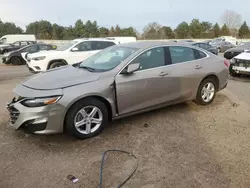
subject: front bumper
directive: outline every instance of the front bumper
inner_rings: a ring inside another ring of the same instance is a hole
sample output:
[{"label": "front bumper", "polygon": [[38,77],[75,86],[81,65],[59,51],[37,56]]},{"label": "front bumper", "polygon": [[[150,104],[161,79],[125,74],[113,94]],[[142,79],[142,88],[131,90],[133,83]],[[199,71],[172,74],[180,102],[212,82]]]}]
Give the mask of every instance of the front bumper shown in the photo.
[{"label": "front bumper", "polygon": [[10,64],[10,59],[7,57],[3,57],[2,59],[2,63],[6,64]]},{"label": "front bumper", "polygon": [[64,109],[64,107],[58,103],[46,106],[40,107],[32,107],[34,108],[26,107],[20,103],[23,100],[17,101],[13,100],[12,102],[7,105],[7,110],[9,111],[10,115],[10,125],[16,129],[23,128],[28,132],[30,133],[41,134],[52,134],[59,133],[63,132]]},{"label": "front bumper", "polygon": [[30,72],[35,73],[37,73],[42,72],[47,70],[46,62],[42,61],[44,60],[39,61],[27,60],[26,63],[27,66],[30,71]]},{"label": "front bumper", "polygon": [[250,75],[250,67],[235,66],[233,64],[232,69],[232,70],[239,74],[243,74]]}]

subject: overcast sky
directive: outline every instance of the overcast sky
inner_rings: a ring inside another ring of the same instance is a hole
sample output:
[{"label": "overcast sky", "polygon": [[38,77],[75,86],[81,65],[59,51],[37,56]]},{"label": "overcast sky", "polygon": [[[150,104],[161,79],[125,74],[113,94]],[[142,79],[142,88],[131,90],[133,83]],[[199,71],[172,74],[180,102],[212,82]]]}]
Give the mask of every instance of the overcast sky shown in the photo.
[{"label": "overcast sky", "polygon": [[204,20],[212,22],[221,22],[221,16],[225,10],[233,10],[241,14],[243,19],[250,25],[250,0],[241,0],[235,1],[231,0],[0,0],[0,19],[5,22],[8,21],[12,21],[23,28],[29,23],[34,21],[43,19],[66,26],[73,25],[77,19],[97,21],[99,25],[109,27],[113,25],[118,24],[122,27],[132,26],[141,31],[145,25],[149,22],[155,21],[163,25],[175,27],[182,21],[190,22],[194,18],[198,18],[202,21]]}]

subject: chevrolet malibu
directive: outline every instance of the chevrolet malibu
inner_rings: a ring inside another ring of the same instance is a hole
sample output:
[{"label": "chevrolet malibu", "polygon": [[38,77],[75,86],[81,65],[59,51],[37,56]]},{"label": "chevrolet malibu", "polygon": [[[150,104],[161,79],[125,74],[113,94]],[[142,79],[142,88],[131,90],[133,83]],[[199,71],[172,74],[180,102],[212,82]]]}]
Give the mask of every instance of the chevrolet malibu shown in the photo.
[{"label": "chevrolet malibu", "polygon": [[202,49],[187,45],[175,43],[151,42],[136,42],[134,43],[122,44],[109,47],[100,52],[77,64],[60,67],[38,74],[26,80],[14,89],[16,95],[7,107],[10,113],[10,123],[15,129],[24,128],[26,131],[37,134],[49,134],[66,132],[78,138],[83,139],[89,138],[95,136],[100,133],[107,124],[112,120],[136,114],[165,106],[183,102],[189,100],[194,100],[197,104],[204,105],[210,104],[214,100],[216,93],[227,86],[228,72],[228,63],[222,58]]}]

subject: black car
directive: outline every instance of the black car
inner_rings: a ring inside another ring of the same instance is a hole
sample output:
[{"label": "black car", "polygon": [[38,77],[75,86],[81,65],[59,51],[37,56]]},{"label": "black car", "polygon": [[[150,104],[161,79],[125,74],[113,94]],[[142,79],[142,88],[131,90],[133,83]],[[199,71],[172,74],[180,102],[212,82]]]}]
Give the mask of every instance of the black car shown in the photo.
[{"label": "black car", "polygon": [[13,43],[6,46],[0,47],[0,54],[2,54],[16,50],[17,50],[23,47],[29,45],[38,43],[35,41],[17,41]]},{"label": "black car", "polygon": [[45,50],[52,50],[56,49],[56,46],[48,44],[32,44],[34,45],[29,45],[15,51],[13,51],[9,53],[4,54],[3,58],[2,59],[3,63],[7,64],[20,65],[27,63],[25,59],[28,53],[34,53]]},{"label": "black car", "polygon": [[246,43],[241,43],[237,46],[234,48],[228,49],[224,54],[224,58],[229,59],[229,60],[240,54],[246,50],[250,50],[250,42],[244,42]]},{"label": "black car", "polygon": [[191,44],[194,46],[199,47],[206,50],[211,52],[212,53],[216,55],[218,55],[218,50],[214,47],[211,46],[211,45],[204,42],[195,42]]}]

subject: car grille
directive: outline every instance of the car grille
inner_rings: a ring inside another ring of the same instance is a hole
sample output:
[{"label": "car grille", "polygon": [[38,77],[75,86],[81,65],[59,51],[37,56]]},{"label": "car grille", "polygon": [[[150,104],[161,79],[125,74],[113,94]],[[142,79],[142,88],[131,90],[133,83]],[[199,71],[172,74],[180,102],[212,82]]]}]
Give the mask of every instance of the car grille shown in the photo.
[{"label": "car grille", "polygon": [[18,118],[20,113],[14,106],[8,106],[8,108],[7,108],[10,114],[10,120],[11,124],[14,124]]},{"label": "car grille", "polygon": [[244,60],[236,59],[235,65],[241,67],[245,67],[246,68],[250,67],[250,60]]}]

